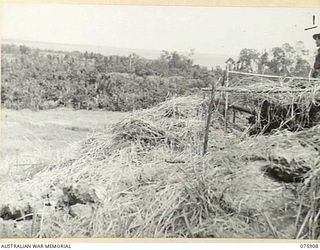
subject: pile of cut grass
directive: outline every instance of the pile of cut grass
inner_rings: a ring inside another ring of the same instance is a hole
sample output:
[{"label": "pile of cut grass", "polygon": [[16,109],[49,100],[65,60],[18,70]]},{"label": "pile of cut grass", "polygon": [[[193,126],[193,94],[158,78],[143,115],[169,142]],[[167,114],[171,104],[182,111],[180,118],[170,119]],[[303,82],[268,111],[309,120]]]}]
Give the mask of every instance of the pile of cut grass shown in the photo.
[{"label": "pile of cut grass", "polygon": [[[317,127],[298,133],[280,133],[266,137],[240,137],[232,133],[224,133],[223,127],[219,122],[219,114],[215,111],[214,124],[211,128],[208,154],[201,156],[202,149],[204,121],[192,112],[179,109],[180,117],[168,116],[165,107],[172,107],[172,101],[152,109],[138,113],[133,113],[133,117],[122,121],[109,130],[97,133],[84,142],[82,149],[76,157],[57,164],[51,164],[27,182],[9,186],[6,191],[6,200],[2,202],[2,209],[6,208],[8,216],[16,210],[27,211],[32,217],[21,214],[24,220],[17,222],[6,220],[1,221],[0,235],[4,237],[184,237],[233,238],[301,238],[316,239],[320,237],[319,226],[319,132]],[[267,170],[277,165],[279,170],[301,165],[308,169],[299,182],[286,182],[269,175]],[[286,156],[296,142],[300,144],[295,148],[311,152],[301,161],[302,155]],[[178,105],[193,108],[195,104],[190,104],[190,98],[186,98]],[[283,155],[275,154],[281,149],[285,151]],[[80,206],[84,212],[79,212],[76,208]]]},{"label": "pile of cut grass", "polygon": [[166,118],[184,119],[188,118],[189,119],[202,119],[207,112],[207,108],[204,98],[199,95],[193,95],[195,96],[179,97],[173,98],[165,102],[161,103],[155,107],[141,112],[154,120]]}]

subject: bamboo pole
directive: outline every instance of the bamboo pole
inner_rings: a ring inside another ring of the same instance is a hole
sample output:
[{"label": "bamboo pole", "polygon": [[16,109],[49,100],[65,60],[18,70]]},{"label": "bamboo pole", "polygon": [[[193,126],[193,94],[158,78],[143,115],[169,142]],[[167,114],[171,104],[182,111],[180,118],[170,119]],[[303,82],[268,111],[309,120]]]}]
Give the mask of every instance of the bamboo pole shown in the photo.
[{"label": "bamboo pole", "polygon": [[[315,92],[315,88],[301,89],[274,89],[262,90],[244,89],[233,87],[223,87],[221,88],[216,88],[215,91],[220,92],[226,92],[245,93],[298,93],[311,92]],[[203,91],[211,91],[211,89],[209,88],[202,88]]]},{"label": "bamboo pole", "polygon": [[285,79],[298,80],[315,81],[320,81],[320,79],[314,78],[295,77],[278,76],[274,75],[268,75],[253,73],[242,72],[236,71],[228,71],[230,72],[228,73],[241,75],[256,76],[268,78]]},{"label": "bamboo pole", "polygon": [[[210,125],[212,112],[213,107],[215,103],[215,87],[216,83],[214,81],[212,84],[211,93],[210,102],[208,107],[207,116],[205,131],[204,137],[203,154],[204,155],[205,155],[207,151],[208,141],[208,137]],[[217,82],[218,83],[220,81],[221,77],[220,77]]]}]

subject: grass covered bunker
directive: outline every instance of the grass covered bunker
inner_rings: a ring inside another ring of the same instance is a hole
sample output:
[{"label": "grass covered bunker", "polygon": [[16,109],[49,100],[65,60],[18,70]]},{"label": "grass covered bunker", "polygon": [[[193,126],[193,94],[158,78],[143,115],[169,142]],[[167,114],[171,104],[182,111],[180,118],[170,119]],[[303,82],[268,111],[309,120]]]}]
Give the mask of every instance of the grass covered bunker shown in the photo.
[{"label": "grass covered bunker", "polygon": [[[285,131],[270,135],[253,137],[243,136],[243,132],[229,127],[234,133],[225,133],[223,117],[218,110],[214,111],[209,133],[210,138],[208,154],[202,156],[205,111],[202,98],[198,96],[176,98],[148,110],[134,112],[131,117],[126,118],[112,127],[95,133],[84,142],[77,155],[70,159],[66,159],[58,163],[49,163],[29,180],[11,185],[1,191],[7,194],[1,196],[1,223],[0,232],[3,237],[168,237],[251,238],[281,238],[285,239],[300,238],[318,239],[320,234],[319,223],[319,163],[320,133],[318,126],[296,133]],[[22,219],[10,218],[10,211],[22,211]],[[286,181],[287,176],[301,176],[299,180]]]}]

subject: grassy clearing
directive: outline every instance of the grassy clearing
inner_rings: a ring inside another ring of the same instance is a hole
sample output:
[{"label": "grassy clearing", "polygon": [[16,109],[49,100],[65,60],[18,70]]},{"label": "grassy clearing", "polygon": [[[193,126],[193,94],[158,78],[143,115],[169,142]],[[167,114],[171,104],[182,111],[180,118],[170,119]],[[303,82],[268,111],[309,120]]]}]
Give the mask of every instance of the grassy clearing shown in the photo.
[{"label": "grassy clearing", "polygon": [[[2,154],[1,159],[1,163],[3,176],[11,175],[17,177],[19,173],[25,176],[25,170],[29,171],[33,171],[35,166],[29,164],[40,164],[46,161],[47,162],[57,161],[62,158],[72,156],[79,146],[79,143],[96,130],[100,130],[126,117],[125,113],[116,112],[94,111],[75,111],[70,109],[63,108],[59,109],[36,112],[28,110],[22,110],[18,111],[5,109],[1,109],[1,119],[2,123],[1,130],[1,150]],[[10,172],[8,173],[10,167]]]},{"label": "grassy clearing", "polygon": [[299,238],[318,239],[320,234],[319,219],[320,210],[319,197],[319,160],[320,126],[299,133],[283,132],[268,136],[249,137],[243,132],[230,128],[228,134],[224,132],[223,120],[219,112],[214,112],[210,134],[209,149],[206,155],[202,155],[205,108],[200,97],[192,96],[172,99],[152,109],[133,113],[125,119],[92,135],[85,140],[73,157],[66,157],[58,162],[50,162],[42,166],[42,171],[38,172],[27,181],[12,183],[3,190],[6,195],[1,201],[3,218],[1,222],[0,233],[2,237],[187,237],[232,238]]}]

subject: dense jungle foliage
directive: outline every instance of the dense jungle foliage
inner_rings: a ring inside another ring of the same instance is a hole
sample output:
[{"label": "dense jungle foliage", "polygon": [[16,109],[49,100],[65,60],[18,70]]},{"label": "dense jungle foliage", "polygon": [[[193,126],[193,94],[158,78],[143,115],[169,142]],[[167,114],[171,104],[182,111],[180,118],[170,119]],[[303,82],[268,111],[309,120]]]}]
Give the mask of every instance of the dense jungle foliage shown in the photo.
[{"label": "dense jungle foliage", "polygon": [[[196,92],[210,84],[214,75],[223,74],[221,67],[210,69],[194,64],[192,58],[175,52],[162,51],[158,59],[153,60],[143,58],[135,54],[127,56],[105,56],[101,54],[75,51],[70,52],[34,49],[23,45],[15,45],[3,44],[1,50],[1,100],[3,107],[15,109],[29,108],[35,110],[47,109],[62,106],[80,109],[103,109],[113,111],[126,111],[150,107],[165,100],[172,95],[184,95]],[[228,59],[239,71],[252,72],[271,74],[307,76],[311,68],[309,63],[305,58],[309,55],[309,51],[305,49],[302,42],[298,42],[294,47],[288,44],[261,53],[256,50],[248,49],[241,50],[238,60]]]}]

